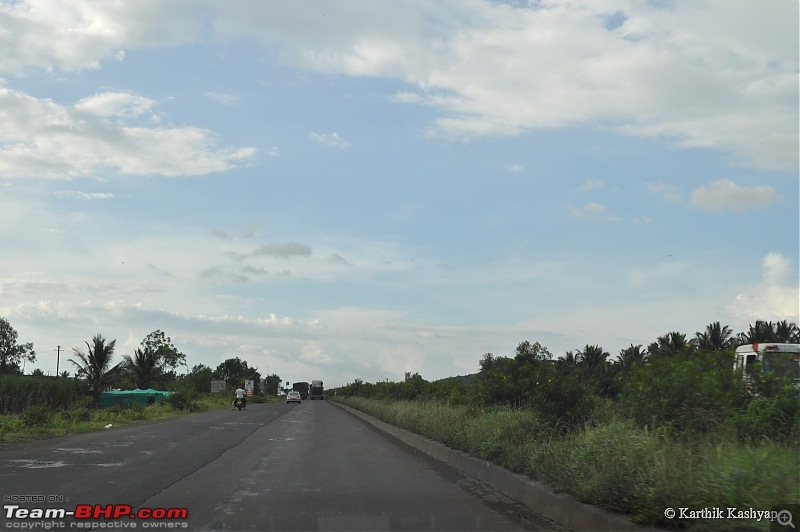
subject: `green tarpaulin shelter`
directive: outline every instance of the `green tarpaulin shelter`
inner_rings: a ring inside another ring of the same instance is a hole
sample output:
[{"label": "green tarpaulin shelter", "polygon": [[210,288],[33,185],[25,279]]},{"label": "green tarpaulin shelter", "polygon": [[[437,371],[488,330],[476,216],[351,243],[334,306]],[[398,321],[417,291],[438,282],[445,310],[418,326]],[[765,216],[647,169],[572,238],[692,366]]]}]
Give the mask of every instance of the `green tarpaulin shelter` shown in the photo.
[{"label": "green tarpaulin shelter", "polygon": [[151,389],[136,389],[134,390],[123,390],[102,392],[101,397],[101,408],[107,408],[119,405],[123,408],[130,408],[136,405],[145,405],[161,401],[170,395],[170,392]]}]

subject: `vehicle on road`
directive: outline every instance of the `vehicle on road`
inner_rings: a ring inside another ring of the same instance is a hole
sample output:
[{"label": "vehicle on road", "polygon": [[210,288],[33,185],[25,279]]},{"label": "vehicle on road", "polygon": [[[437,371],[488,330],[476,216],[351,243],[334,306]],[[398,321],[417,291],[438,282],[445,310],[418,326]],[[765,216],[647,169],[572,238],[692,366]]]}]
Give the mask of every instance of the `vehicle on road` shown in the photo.
[{"label": "vehicle on road", "polygon": [[288,392],[286,400],[287,404],[292,402],[296,402],[300,405],[302,400],[301,395],[298,391],[292,391]]},{"label": "vehicle on road", "polygon": [[297,382],[293,384],[292,390],[300,393],[301,399],[305,400],[308,398],[309,390],[309,386],[308,382]]},{"label": "vehicle on road", "polygon": [[310,388],[310,399],[325,399],[324,393],[323,382],[322,380],[312,380]]},{"label": "vehicle on road", "polygon": [[236,398],[234,402],[234,407],[241,411],[244,406],[244,402],[243,399],[239,398]]}]

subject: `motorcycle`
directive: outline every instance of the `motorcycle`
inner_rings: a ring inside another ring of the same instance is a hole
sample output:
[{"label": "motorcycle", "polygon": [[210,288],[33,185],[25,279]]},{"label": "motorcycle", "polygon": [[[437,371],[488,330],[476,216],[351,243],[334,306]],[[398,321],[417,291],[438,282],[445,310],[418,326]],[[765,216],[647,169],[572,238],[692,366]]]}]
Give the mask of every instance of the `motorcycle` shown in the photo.
[{"label": "motorcycle", "polygon": [[234,407],[241,411],[244,405],[243,399],[236,398],[234,402]]}]

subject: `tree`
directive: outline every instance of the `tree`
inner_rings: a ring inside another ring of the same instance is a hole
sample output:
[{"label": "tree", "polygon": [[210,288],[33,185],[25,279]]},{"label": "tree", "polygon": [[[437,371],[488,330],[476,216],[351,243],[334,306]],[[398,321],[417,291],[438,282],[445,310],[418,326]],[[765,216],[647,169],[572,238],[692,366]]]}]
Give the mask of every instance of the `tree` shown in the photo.
[{"label": "tree", "polygon": [[727,349],[733,347],[734,340],[732,336],[732,330],[727,326],[721,326],[720,322],[715,322],[706,326],[705,332],[701,333],[696,333],[697,346],[704,351],[718,351]]},{"label": "tree", "polygon": [[552,359],[552,355],[547,348],[543,346],[538,342],[532,344],[528,341],[524,341],[517,345],[515,359],[518,363],[523,364],[538,361],[548,360]]},{"label": "tree", "polygon": [[783,320],[779,322],[773,323],[769,321],[757,320],[754,324],[750,324],[747,332],[740,333],[736,338],[736,344],[743,345],[757,343],[800,343],[800,329],[796,324]]},{"label": "tree", "polygon": [[211,368],[202,364],[198,364],[193,367],[190,373],[183,377],[181,381],[181,388],[190,390],[197,393],[206,393],[210,391],[211,387],[212,374],[213,372]]},{"label": "tree", "polygon": [[796,324],[788,322],[786,319],[775,324],[775,333],[777,341],[783,343],[800,343],[800,329]]},{"label": "tree", "polygon": [[776,342],[777,340],[773,324],[769,321],[757,320],[754,324],[750,324],[747,333],[740,333],[737,338],[738,344],[743,345],[757,343],[761,343]]},{"label": "tree", "polygon": [[622,371],[626,371],[635,365],[644,363],[647,359],[647,352],[644,350],[642,345],[635,345],[631,344],[628,348],[625,348],[620,351],[617,363],[620,367]]},{"label": "tree", "polygon": [[617,391],[616,381],[615,377],[619,370],[618,366],[609,363],[608,358],[611,355],[598,345],[586,345],[582,351],[578,351],[576,355],[577,363],[576,367],[578,380],[595,393],[604,397],[612,398],[616,395]]},{"label": "tree", "polygon": [[21,373],[20,363],[24,361],[35,362],[35,352],[33,349],[33,343],[17,344],[18,333],[10,324],[7,319],[0,317],[0,374],[13,373]]},{"label": "tree", "polygon": [[494,355],[490,353],[486,353],[481,360],[477,386],[477,392],[480,399],[487,404],[498,403],[512,405],[518,401],[519,392],[512,384],[512,373],[516,365],[513,359]]},{"label": "tree", "polygon": [[579,366],[595,368],[599,368],[605,366],[610,353],[604,351],[603,348],[597,345],[586,345],[583,351],[578,351],[576,357]]},{"label": "tree", "polygon": [[271,395],[276,394],[278,389],[281,385],[281,379],[278,375],[273,373],[265,377],[265,388],[264,393]]},{"label": "tree", "polygon": [[571,351],[567,351],[563,358],[557,359],[555,363],[558,371],[562,373],[569,373],[576,367],[577,363],[577,359],[575,354]]},{"label": "tree", "polygon": [[243,384],[245,380],[254,380],[255,389],[253,393],[259,393],[260,381],[260,374],[256,368],[250,368],[245,360],[244,362],[237,357],[235,358],[230,358],[219,364],[213,373],[213,378],[225,380],[226,386],[232,388],[239,384]]},{"label": "tree", "polygon": [[656,342],[650,344],[647,350],[651,359],[664,356],[669,357],[693,350],[692,342],[688,341],[685,334],[678,332],[671,332],[666,335],[659,337]]},{"label": "tree", "polygon": [[99,334],[93,336],[92,343],[85,342],[88,350],[87,355],[75,347],[73,351],[78,360],[70,359],[69,361],[77,367],[77,376],[87,380],[95,405],[99,407],[101,392],[109,387],[120,372],[121,364],[111,366],[116,340],[108,341]]},{"label": "tree", "polygon": [[181,365],[186,365],[186,355],[179,351],[175,347],[171,342],[171,338],[166,336],[161,330],[157,330],[150,333],[144,338],[140,344],[141,351],[152,353],[156,360],[156,364],[164,374],[175,371]]},{"label": "tree", "polygon": [[162,371],[159,362],[159,358],[156,351],[152,350],[137,348],[134,352],[134,356],[124,356],[123,369],[133,380],[136,388],[143,389],[148,389],[161,383]]}]

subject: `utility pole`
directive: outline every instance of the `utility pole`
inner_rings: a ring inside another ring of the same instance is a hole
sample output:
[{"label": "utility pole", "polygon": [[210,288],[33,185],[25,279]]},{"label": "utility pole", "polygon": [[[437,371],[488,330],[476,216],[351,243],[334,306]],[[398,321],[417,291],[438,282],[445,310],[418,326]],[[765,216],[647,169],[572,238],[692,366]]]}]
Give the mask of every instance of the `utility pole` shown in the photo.
[{"label": "utility pole", "polygon": [[60,374],[59,375],[60,355],[60,351],[61,347],[59,344],[56,349],[57,351],[57,365],[56,378],[59,378]]}]

